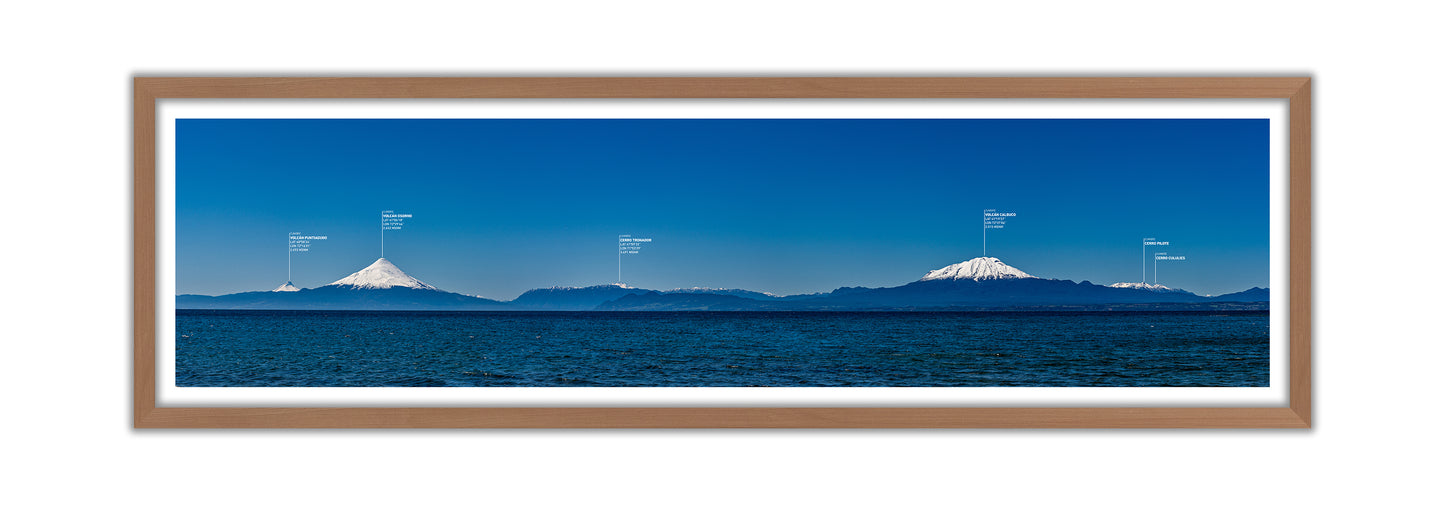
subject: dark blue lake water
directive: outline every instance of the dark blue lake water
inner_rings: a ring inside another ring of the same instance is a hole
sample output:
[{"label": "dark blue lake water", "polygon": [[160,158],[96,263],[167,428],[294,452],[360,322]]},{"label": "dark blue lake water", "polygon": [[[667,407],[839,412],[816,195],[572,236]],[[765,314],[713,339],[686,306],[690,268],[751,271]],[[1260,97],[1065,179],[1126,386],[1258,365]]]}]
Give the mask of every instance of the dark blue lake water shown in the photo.
[{"label": "dark blue lake water", "polygon": [[1269,386],[1268,312],[598,312],[418,312],[178,310],[176,332],[176,382],[178,386],[317,387],[357,386],[704,387],[741,386],[809,387],[1098,386]]}]

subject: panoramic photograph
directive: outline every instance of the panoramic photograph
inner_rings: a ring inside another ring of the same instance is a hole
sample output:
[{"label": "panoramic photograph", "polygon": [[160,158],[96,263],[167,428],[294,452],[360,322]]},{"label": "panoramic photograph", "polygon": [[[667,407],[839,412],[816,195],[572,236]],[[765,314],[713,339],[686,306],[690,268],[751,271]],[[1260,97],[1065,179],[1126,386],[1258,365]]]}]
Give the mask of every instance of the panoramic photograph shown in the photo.
[{"label": "panoramic photograph", "polygon": [[1270,387],[1270,192],[1269,119],[178,119],[175,124],[175,387]]}]

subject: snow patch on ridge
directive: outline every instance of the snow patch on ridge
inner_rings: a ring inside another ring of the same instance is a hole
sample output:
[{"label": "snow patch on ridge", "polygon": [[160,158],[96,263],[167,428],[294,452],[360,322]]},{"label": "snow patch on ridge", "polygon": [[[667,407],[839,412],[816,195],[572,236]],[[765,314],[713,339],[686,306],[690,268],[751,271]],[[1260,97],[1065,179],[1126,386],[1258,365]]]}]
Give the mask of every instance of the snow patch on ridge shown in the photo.
[{"label": "snow patch on ridge", "polygon": [[638,288],[622,283],[611,283],[607,284],[586,286],[563,286],[557,285],[547,288],[537,288],[528,291],[562,291],[585,290],[593,290],[611,287],[616,287],[626,289],[636,289]]},{"label": "snow patch on ridge", "polygon": [[432,286],[408,275],[383,257],[367,267],[327,286],[340,286],[355,289],[386,289],[396,287],[403,287],[428,290],[439,290]]},{"label": "snow patch on ridge", "polygon": [[1185,292],[1187,290],[1171,288],[1161,284],[1155,284],[1132,282],[1119,282],[1107,286],[1114,288],[1124,288],[1145,290],[1155,292]]},{"label": "snow patch on ridge", "polygon": [[296,292],[300,290],[300,289],[296,287],[289,281],[284,284],[273,290],[270,292]]},{"label": "snow patch on ridge", "polygon": [[781,297],[770,292],[761,292],[741,289],[716,288],[695,286],[690,288],[676,288],[664,291],[664,293],[690,293],[713,294],[746,293],[757,293],[772,297]]},{"label": "snow patch on ridge", "polygon": [[947,266],[930,272],[920,280],[922,281],[939,280],[957,280],[966,279],[979,280],[1036,278],[993,257],[978,257],[967,261]]}]

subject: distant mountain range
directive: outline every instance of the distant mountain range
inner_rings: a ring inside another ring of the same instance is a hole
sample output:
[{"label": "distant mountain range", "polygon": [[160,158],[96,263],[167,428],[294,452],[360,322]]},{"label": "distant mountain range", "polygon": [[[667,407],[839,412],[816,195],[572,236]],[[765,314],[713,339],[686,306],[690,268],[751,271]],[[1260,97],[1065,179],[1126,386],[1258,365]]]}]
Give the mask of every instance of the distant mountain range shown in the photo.
[{"label": "distant mountain range", "polygon": [[440,290],[405,273],[385,258],[381,258],[365,268],[342,279],[318,288],[298,289],[289,282],[270,292],[247,292],[217,296],[191,295],[178,295],[176,301],[177,309],[198,309],[355,310],[469,310],[506,309],[505,304],[498,301]]},{"label": "distant mountain range", "polygon": [[674,311],[846,311],[869,310],[952,310],[1052,308],[1156,310],[1166,309],[1268,309],[1269,289],[1257,287],[1241,292],[1209,297],[1163,286],[1140,283],[1097,284],[1035,277],[992,257],[980,257],[932,271],[919,280],[901,286],[877,288],[845,287],[826,293],[785,296],[739,289],[692,288],[657,291],[617,284],[582,287],[558,287],[533,289],[508,302],[444,291],[410,276],[383,257],[360,271],[322,287],[300,290],[289,282],[270,292],[246,292],[219,296],[177,295],[177,309],[460,310]]},{"label": "distant mountain range", "polygon": [[631,287],[621,284],[584,287],[556,287],[529,290],[509,303],[510,308],[522,310],[572,310],[576,311],[591,310],[606,302],[622,298],[631,294],[650,294],[659,292]]},{"label": "distant mountain range", "polygon": [[1211,297],[1211,300],[1222,301],[1245,302],[1266,302],[1270,300],[1270,294],[1269,289],[1265,288],[1254,287],[1245,291]]}]

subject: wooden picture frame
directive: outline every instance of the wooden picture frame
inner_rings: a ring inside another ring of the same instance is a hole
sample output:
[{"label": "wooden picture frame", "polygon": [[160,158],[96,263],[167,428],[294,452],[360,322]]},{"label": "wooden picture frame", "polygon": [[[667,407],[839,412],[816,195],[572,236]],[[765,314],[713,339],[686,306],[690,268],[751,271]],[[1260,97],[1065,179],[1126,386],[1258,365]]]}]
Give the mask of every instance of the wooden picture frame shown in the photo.
[{"label": "wooden picture frame", "polygon": [[[1309,428],[1311,424],[1311,83],[1309,77],[1000,78],[715,78],[563,78],[135,77],[134,87],[134,420],[136,428]],[[1275,407],[839,407],[366,407],[352,408],[308,407],[162,407],[157,405],[157,101],[196,98],[253,99],[610,98],[649,99],[704,98],[895,98],[1084,99],[1157,98],[1222,99],[1263,98],[1288,100],[1288,406]]]}]

